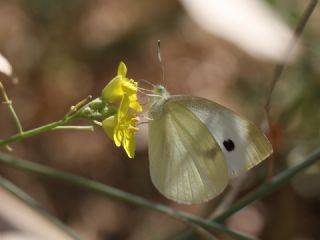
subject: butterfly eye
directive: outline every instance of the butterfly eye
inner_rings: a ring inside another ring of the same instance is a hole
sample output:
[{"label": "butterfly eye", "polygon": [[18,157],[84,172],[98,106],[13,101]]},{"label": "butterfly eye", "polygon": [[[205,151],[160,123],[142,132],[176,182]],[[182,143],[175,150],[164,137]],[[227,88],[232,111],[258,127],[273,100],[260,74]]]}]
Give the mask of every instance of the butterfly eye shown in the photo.
[{"label": "butterfly eye", "polygon": [[224,140],[223,143],[224,146],[227,151],[230,152],[234,150],[235,149],[235,145],[233,141],[230,139],[226,139],[228,140]]},{"label": "butterfly eye", "polygon": [[162,85],[157,85],[154,89],[153,91],[157,94],[162,95],[164,95],[162,94],[167,91],[166,90]]}]

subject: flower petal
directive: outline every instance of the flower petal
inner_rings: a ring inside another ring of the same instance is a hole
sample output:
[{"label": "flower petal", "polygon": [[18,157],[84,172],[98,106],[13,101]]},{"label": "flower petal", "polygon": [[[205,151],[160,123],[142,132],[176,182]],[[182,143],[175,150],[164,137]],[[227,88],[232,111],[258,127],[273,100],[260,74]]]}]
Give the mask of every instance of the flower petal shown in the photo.
[{"label": "flower petal", "polygon": [[115,130],[113,137],[113,139],[115,143],[116,146],[119,147],[120,147],[122,142],[124,138],[123,128],[122,130],[120,127],[116,127]]},{"label": "flower petal", "polygon": [[127,115],[129,108],[130,102],[129,98],[127,94],[124,94],[121,101],[118,111],[118,120],[121,124],[122,119]]},{"label": "flower petal", "polygon": [[124,138],[123,143],[123,147],[125,150],[129,158],[134,158],[135,154],[135,149],[136,145],[135,140],[135,133],[134,131],[130,131],[130,135]]},{"label": "flower petal", "polygon": [[130,97],[129,95],[130,104],[129,102],[129,107],[137,112],[142,112],[142,107],[138,101],[137,100],[137,96],[135,95],[131,95]]},{"label": "flower petal", "polygon": [[125,63],[121,61],[119,64],[117,74],[123,77],[126,77],[127,72],[127,68],[125,64],[123,64]]},{"label": "flower petal", "polygon": [[123,92],[129,95],[136,95],[137,93],[137,83],[133,81],[135,80],[130,80],[126,78],[124,78],[124,80],[122,82],[122,86]]},{"label": "flower petal", "polygon": [[137,116],[137,112],[141,112],[142,108],[140,104],[137,100],[137,91],[138,93],[137,83],[132,79],[126,79],[127,69],[124,63],[120,62],[118,69],[118,75],[109,82],[102,92],[102,96],[106,102],[112,103],[115,102],[120,102],[117,112],[114,116],[109,117],[102,122],[104,130],[108,136],[110,138],[114,141],[116,146],[120,147],[122,145],[126,152],[129,158],[133,158],[135,154],[135,134],[138,129],[136,125],[139,120]]},{"label": "flower petal", "polygon": [[122,86],[123,84],[123,79],[121,76],[117,76],[111,80],[102,91],[102,96],[106,101],[111,103],[113,102],[120,101],[124,93],[123,90]]},{"label": "flower petal", "polygon": [[116,115],[112,115],[114,116],[111,116],[105,119],[102,123],[103,128],[108,137],[113,140],[113,137],[116,124],[117,124],[117,120]]}]

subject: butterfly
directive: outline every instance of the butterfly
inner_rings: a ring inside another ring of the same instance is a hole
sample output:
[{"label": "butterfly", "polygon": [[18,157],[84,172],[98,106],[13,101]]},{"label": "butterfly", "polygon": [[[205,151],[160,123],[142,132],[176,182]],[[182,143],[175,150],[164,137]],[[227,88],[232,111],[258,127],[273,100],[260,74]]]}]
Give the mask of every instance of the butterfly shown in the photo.
[{"label": "butterfly", "polygon": [[267,158],[273,151],[272,146],[265,135],[253,124],[220,104],[203,98],[193,96],[171,95],[162,85],[154,86],[153,94],[150,99],[149,119],[149,154],[151,179],[155,187],[166,197],[180,203],[189,204],[205,202],[215,197],[223,191],[231,178],[235,177],[245,172]]}]

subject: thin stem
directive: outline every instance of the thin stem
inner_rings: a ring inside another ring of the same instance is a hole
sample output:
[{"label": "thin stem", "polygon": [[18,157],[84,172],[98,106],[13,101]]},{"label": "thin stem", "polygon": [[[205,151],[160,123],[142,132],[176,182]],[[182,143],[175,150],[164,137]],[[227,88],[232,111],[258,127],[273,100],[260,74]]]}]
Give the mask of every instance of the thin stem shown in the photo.
[{"label": "thin stem", "polygon": [[[194,237],[195,235],[201,238],[206,239],[210,239],[207,233],[202,231],[204,229],[199,229],[195,227],[189,229],[185,229],[185,230],[174,237],[175,240],[181,240],[194,239]],[[228,193],[220,199],[219,198],[219,202],[217,206],[214,210],[212,214],[206,219],[210,220],[214,218],[213,217],[217,214],[221,213],[222,209],[220,212],[220,206],[221,208],[223,204],[224,206],[224,201],[225,199],[228,201],[230,194]],[[228,191],[232,191],[232,188],[231,190]],[[225,210],[224,208],[223,210]]]},{"label": "thin stem", "polygon": [[250,176],[250,173],[246,174],[245,174],[239,177],[238,178],[234,184],[235,185],[232,185],[230,190],[229,191],[221,201],[221,202],[218,206],[212,213],[209,217],[209,219],[213,219],[220,214],[226,210],[234,201],[241,189],[244,184],[246,179]]},{"label": "thin stem", "polygon": [[277,83],[280,79],[285,68],[287,64],[292,51],[301,36],[304,29],[318,2],[318,0],[311,0],[308,5],[297,25],[294,32],[292,39],[291,39],[285,52],[283,61],[277,65],[276,66],[273,78],[270,89],[268,93],[266,102],[265,107],[266,110],[269,114],[270,108],[270,104],[272,95],[275,87]]},{"label": "thin stem", "polygon": [[2,93],[4,100],[4,104],[6,104],[7,105],[12,116],[13,117],[17,127],[18,131],[20,134],[23,133],[23,129],[20,121],[13,107],[12,102],[9,98],[3,85],[0,80],[0,90]]},{"label": "thin stem", "polygon": [[90,131],[94,131],[94,130],[93,126],[58,126],[52,129],[53,130],[79,130]]},{"label": "thin stem", "polygon": [[187,221],[183,219],[180,219],[183,223],[198,235],[201,239],[212,240],[217,240],[215,236],[212,233],[200,226],[191,222]]},{"label": "thin stem", "polygon": [[80,239],[80,237],[70,228],[58,219],[53,216],[46,210],[37,202],[27,194],[20,189],[11,182],[4,178],[0,176],[0,185],[5,189],[13,194],[27,204],[36,211],[51,222],[61,229],[73,239]]},{"label": "thin stem", "polygon": [[74,185],[94,191],[104,195],[110,197],[120,200],[124,202],[162,213],[172,217],[179,220],[187,221],[200,226],[206,229],[216,230],[230,235],[238,239],[249,240],[253,240],[255,238],[244,235],[238,232],[232,230],[223,226],[223,225],[208,221],[196,216],[180,211],[168,207],[164,205],[158,204],[138,196],[120,190],[86,178],[75,175],[58,170],[36,163],[34,163],[15,158],[15,157],[0,153],[0,162],[12,167],[25,171],[35,173],[73,184]]},{"label": "thin stem", "polygon": [[244,207],[263,197],[277,189],[297,174],[305,170],[320,159],[320,148],[319,148],[307,157],[304,161],[297,165],[293,167],[287,169],[275,176],[269,181],[261,185],[253,191],[242,198],[236,203],[230,207],[224,212],[215,218],[214,219],[215,222],[220,222],[220,223],[224,221],[232,215]]},{"label": "thin stem", "polygon": [[55,128],[58,126],[60,126],[66,124],[72,120],[74,118],[70,117],[65,119],[64,119],[54,122],[41,126],[37,128],[32,129],[12,136],[4,140],[1,140],[0,142],[0,146],[6,145],[11,143],[14,142],[22,140],[39,134],[46,132]]},{"label": "thin stem", "polygon": [[89,101],[93,98],[92,97],[91,95],[88,95],[86,98],[78,102],[76,105],[72,106],[71,106],[70,110],[67,114],[67,115],[71,115],[76,112],[82,107]]},{"label": "thin stem", "polygon": [[[305,170],[309,167],[317,162],[320,158],[320,148],[317,149],[304,160],[304,161],[297,165],[291,168],[287,169],[275,176],[269,181],[261,185],[257,188],[243,197],[237,202],[222,213],[215,217],[212,221],[213,222],[223,223],[227,219],[234,214],[243,208],[259,199],[260,199],[274,191],[284,184],[297,174]],[[185,232],[184,234],[180,234],[175,240],[181,240],[192,239],[193,234],[188,233],[190,232]]]},{"label": "thin stem", "polygon": [[[272,95],[274,91],[276,84],[278,83],[287,64],[292,51],[296,45],[301,36],[304,29],[313,12],[316,7],[318,0],[311,0],[299,21],[296,27],[291,40],[290,41],[285,52],[283,61],[276,65],[273,77],[269,91],[267,95],[265,106],[266,118],[267,118],[268,128],[272,135],[272,126],[270,112],[270,107]],[[272,177],[274,168],[274,155],[272,155],[269,159],[268,174],[268,178]]]},{"label": "thin stem", "polygon": [[[219,198],[219,203],[212,213],[208,218],[208,220],[212,220],[213,219],[227,209],[234,200],[241,189],[241,188],[248,176],[248,174],[246,174],[238,178],[236,181],[224,196],[220,199]],[[192,239],[192,238],[195,233],[193,229],[189,229],[175,236],[175,240],[183,240]],[[199,232],[196,232],[197,235],[199,235]]]},{"label": "thin stem", "polygon": [[215,229],[233,236],[235,236],[239,239],[250,239],[250,238],[233,231],[219,224],[244,207],[274,191],[284,184],[294,176],[299,173],[305,170],[320,159],[320,148],[307,157],[305,161],[291,168],[287,169],[275,176],[269,181],[261,185],[255,190],[242,198],[235,204],[230,207],[224,212],[218,216],[211,222],[184,212],[179,211],[160,204],[155,203],[140,197],[103,184],[98,182],[48,167],[42,165],[21,160],[5,154],[0,154],[0,162],[5,164],[22,170],[39,174],[73,184],[102,194],[106,196],[121,200],[127,203],[139,206],[166,214],[172,217],[185,220],[199,225],[206,229]]},{"label": "thin stem", "polygon": [[209,240],[218,240],[218,238],[217,238],[212,234],[208,231],[198,225],[193,224],[189,224],[191,228],[192,228],[194,232],[196,232],[198,236],[202,239]]},{"label": "thin stem", "polygon": [[95,120],[92,122],[98,126],[102,127],[102,123],[96,120]]},{"label": "thin stem", "polygon": [[68,124],[74,120],[83,118],[84,119],[89,119],[91,120],[97,118],[105,118],[116,113],[115,108],[111,107],[100,98],[97,98],[88,103],[87,105],[83,106],[92,96],[88,96],[87,98],[81,101],[74,106],[62,119],[39,127],[13,135],[4,140],[0,140],[0,146],[4,146],[10,143],[22,140],[51,130],[69,129],[78,130],[93,130],[93,126],[63,126]]}]

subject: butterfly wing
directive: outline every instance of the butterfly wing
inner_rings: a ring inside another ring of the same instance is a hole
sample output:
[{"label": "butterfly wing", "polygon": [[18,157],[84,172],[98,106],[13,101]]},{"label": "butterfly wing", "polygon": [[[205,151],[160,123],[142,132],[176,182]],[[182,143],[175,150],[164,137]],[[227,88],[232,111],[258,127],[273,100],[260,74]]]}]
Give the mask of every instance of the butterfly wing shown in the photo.
[{"label": "butterfly wing", "polygon": [[273,152],[271,144],[263,133],[255,125],[234,113],[230,110],[214,102],[199,97],[179,96],[173,96],[169,100],[182,104],[192,111],[203,123],[214,137],[223,152],[228,165],[228,172],[230,177],[237,176],[242,173],[253,167],[268,157]]},{"label": "butterfly wing", "polygon": [[178,102],[166,101],[160,107],[158,104],[157,109],[151,109],[151,120],[149,124],[149,149],[150,171],[152,182],[159,191],[168,198],[181,203],[197,203],[206,201],[217,195],[226,187],[228,179],[228,173],[227,166],[220,148],[207,127],[187,108]]}]

